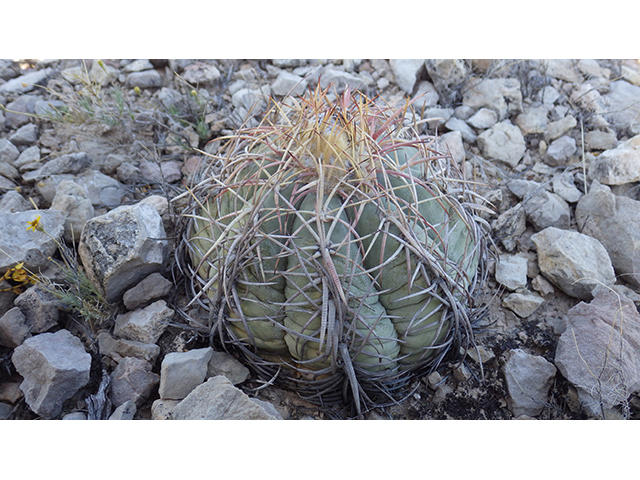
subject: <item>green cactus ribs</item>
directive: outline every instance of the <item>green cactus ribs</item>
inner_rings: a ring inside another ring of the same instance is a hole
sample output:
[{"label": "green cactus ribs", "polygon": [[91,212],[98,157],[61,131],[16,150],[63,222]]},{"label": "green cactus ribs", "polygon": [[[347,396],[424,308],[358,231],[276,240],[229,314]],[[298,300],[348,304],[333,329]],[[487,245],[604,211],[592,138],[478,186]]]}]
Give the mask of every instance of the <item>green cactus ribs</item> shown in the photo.
[{"label": "green cactus ribs", "polygon": [[481,279],[486,246],[484,229],[471,208],[475,195],[450,157],[433,150],[433,137],[420,137],[416,128],[404,121],[409,104],[397,110],[348,90],[339,97],[319,88],[303,97],[275,104],[258,127],[242,130],[229,137],[222,153],[190,192],[190,203],[184,214],[179,260],[193,303],[208,312],[210,329],[222,343],[234,349],[266,381],[276,377],[280,383],[321,404],[350,401],[357,411],[401,398],[404,385],[414,376],[432,370],[450,353],[465,349],[474,341],[470,322],[473,294]]}]

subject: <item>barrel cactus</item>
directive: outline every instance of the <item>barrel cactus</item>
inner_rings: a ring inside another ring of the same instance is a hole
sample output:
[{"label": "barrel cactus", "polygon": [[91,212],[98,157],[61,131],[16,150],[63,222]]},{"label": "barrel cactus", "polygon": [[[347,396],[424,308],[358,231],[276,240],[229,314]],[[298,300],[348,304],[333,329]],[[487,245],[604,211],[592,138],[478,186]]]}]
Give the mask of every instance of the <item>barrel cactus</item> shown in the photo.
[{"label": "barrel cactus", "polygon": [[192,304],[205,312],[211,334],[242,357],[265,381],[273,378],[311,400],[325,405],[348,400],[358,410],[398,399],[411,376],[433,369],[450,351],[456,354],[471,343],[470,302],[480,280],[486,247],[482,225],[473,214],[474,194],[449,155],[434,150],[434,137],[422,138],[405,119],[408,106],[395,110],[349,89],[339,96],[318,88],[306,96],[274,105],[259,126],[236,131],[209,164],[199,182],[190,189],[178,255]]}]

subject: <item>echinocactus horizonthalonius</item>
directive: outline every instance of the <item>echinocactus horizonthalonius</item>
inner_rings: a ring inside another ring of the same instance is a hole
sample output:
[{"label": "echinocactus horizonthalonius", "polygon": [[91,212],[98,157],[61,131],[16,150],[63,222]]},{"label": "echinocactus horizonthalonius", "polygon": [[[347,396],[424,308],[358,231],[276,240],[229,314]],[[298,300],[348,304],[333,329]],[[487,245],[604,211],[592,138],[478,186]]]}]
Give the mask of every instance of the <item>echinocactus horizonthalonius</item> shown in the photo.
[{"label": "echinocactus horizonthalonius", "polygon": [[306,96],[273,106],[260,125],[235,132],[190,193],[179,254],[192,303],[207,311],[211,332],[233,349],[264,379],[274,378],[309,399],[325,405],[347,400],[359,411],[397,398],[410,377],[436,367],[449,352],[456,354],[473,343],[470,318],[472,296],[480,281],[486,246],[483,228],[473,213],[474,194],[450,155],[433,150],[434,137],[421,138],[414,127],[403,124],[409,106],[394,110],[349,90],[331,100],[328,90],[315,89]]}]

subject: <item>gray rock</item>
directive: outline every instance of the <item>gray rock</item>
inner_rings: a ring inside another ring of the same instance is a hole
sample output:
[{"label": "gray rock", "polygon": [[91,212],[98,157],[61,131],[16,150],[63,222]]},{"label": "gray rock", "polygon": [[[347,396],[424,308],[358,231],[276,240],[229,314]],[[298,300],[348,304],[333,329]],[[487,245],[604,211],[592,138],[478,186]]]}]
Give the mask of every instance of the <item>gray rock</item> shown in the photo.
[{"label": "gray rock", "polygon": [[208,365],[213,353],[213,349],[209,347],[207,348],[197,349],[186,352],[172,352],[167,354],[162,361],[159,391],[160,398],[165,399],[180,400],[186,397],[194,388],[203,383],[206,378]]},{"label": "gray rock", "polygon": [[174,183],[182,179],[182,174],[180,170],[180,163],[173,161],[169,161],[157,163],[150,162],[146,160],[142,160],[139,165],[139,172],[142,178],[155,183]]},{"label": "gray rock", "polygon": [[618,185],[640,181],[640,134],[620,144],[615,148],[602,152],[592,163],[589,169],[589,177],[601,183],[608,185]]},{"label": "gray rock", "polygon": [[56,118],[61,114],[59,113],[65,106],[65,102],[58,100],[36,100],[34,107],[34,113],[39,116]]},{"label": "gray rock", "polygon": [[458,164],[460,164],[464,161],[466,154],[463,142],[463,135],[458,131],[452,131],[441,136],[438,140],[439,147],[442,151],[450,153],[454,161]]},{"label": "gray rock", "polygon": [[265,109],[268,104],[268,99],[263,91],[246,88],[242,88],[233,94],[231,99],[233,106],[237,109],[242,107],[253,114],[258,113]]},{"label": "gray rock", "polygon": [[546,152],[544,159],[546,164],[554,167],[561,166],[566,166],[572,163],[571,160],[577,149],[576,142],[572,137],[566,136],[562,136],[551,142]]},{"label": "gray rock", "polygon": [[207,372],[206,377],[208,378],[220,375],[224,376],[229,379],[232,384],[235,385],[242,383],[249,377],[249,369],[243,365],[234,357],[224,352],[213,351],[207,367]]},{"label": "gray rock", "polygon": [[520,349],[509,351],[507,362],[504,367],[504,372],[509,394],[508,403],[509,408],[516,417],[523,415],[532,417],[540,414],[548,403],[548,396],[552,381],[557,371],[556,367],[540,356],[531,355]]},{"label": "gray rock", "polygon": [[542,185],[539,183],[534,181],[521,179],[512,179],[507,182],[507,188],[516,196],[520,199],[522,199],[526,196],[533,193],[536,189],[540,189]]},{"label": "gray rock", "polygon": [[15,299],[14,304],[19,307],[25,318],[25,321],[32,333],[43,333],[56,326],[59,318],[59,310],[60,302],[56,296],[40,284],[36,284],[25,291]]},{"label": "gray rock", "polygon": [[577,202],[584,194],[575,186],[573,174],[570,172],[563,172],[562,174],[555,176],[552,182],[554,193],[561,197],[564,201],[571,203]]},{"label": "gray rock", "polygon": [[[12,267],[17,263],[24,262],[27,270],[37,272],[42,265],[37,262],[38,258],[51,256],[57,249],[56,241],[61,238],[63,231],[64,216],[59,211],[43,210],[28,210],[14,213],[0,213],[0,223],[10,235],[0,235],[0,271],[4,272],[7,268]],[[47,232],[27,230],[29,223],[34,221],[40,216],[39,223]]]},{"label": "gray rock", "polygon": [[133,310],[144,307],[157,300],[169,294],[173,287],[173,283],[165,278],[160,273],[155,272],[144,279],[134,287],[124,293],[123,300],[125,307],[129,310]]},{"label": "gray rock", "polygon": [[81,235],[78,251],[88,276],[103,292],[107,301],[111,302],[120,298],[123,293],[150,274],[161,270],[166,261],[167,251],[167,241],[162,219],[155,208],[146,204],[135,204],[135,205],[119,207],[103,215],[92,218],[86,223]]},{"label": "gray rock", "polygon": [[492,229],[494,233],[494,238],[502,244],[507,251],[512,251],[516,248],[518,239],[526,229],[526,215],[521,203],[519,203],[501,214],[492,224]]},{"label": "gray rock", "polygon": [[[115,179],[95,170],[90,169],[78,175],[68,174],[52,175],[42,179],[36,183],[36,187],[39,192],[48,203],[52,202],[59,184],[65,180],[72,180],[84,187],[87,192],[92,203],[96,207],[115,207],[120,205],[127,192],[124,186]],[[26,175],[23,175],[23,180],[29,181]],[[32,178],[39,177],[39,173],[36,173]]]},{"label": "gray rock", "polygon": [[0,163],[0,176],[2,176],[6,178],[14,180],[18,180],[20,177],[20,175],[17,169],[11,165],[7,163]]},{"label": "gray rock", "polygon": [[570,83],[579,83],[583,81],[583,78],[578,68],[576,60],[566,59],[548,59],[543,60],[531,60],[531,67],[537,68],[546,75]]},{"label": "gray rock", "polygon": [[428,81],[419,81],[417,86],[412,105],[417,112],[420,112],[424,109],[436,106],[439,100],[438,92],[432,83]]},{"label": "gray rock", "polygon": [[203,87],[204,86],[213,86],[220,80],[222,75],[216,66],[201,62],[195,62],[185,68],[182,76],[185,80],[195,86]]},{"label": "gray rock", "polygon": [[91,164],[91,160],[85,152],[79,152],[60,156],[50,160],[37,172],[40,177],[63,174],[77,174],[87,170]]},{"label": "gray rock", "polygon": [[19,307],[13,307],[0,317],[0,346],[6,347],[12,349],[22,344],[26,338],[30,337],[30,328],[26,321],[26,319]]},{"label": "gray rock", "polygon": [[553,122],[550,122],[545,130],[544,137],[545,141],[549,142],[559,138],[567,133],[576,127],[577,123],[576,118],[570,115],[567,115],[561,119]]},{"label": "gray rock", "polygon": [[1,402],[0,403],[0,420],[4,420],[10,417],[10,416],[13,411],[14,406]]},{"label": "gray rock", "polygon": [[506,78],[490,79],[486,78],[481,80],[477,79],[470,80],[470,86],[464,92],[462,103],[475,109],[479,109],[485,107],[493,110],[497,113],[499,122],[503,120],[510,114],[516,114],[522,111],[522,95],[519,81],[514,78]]},{"label": "gray rock", "polygon": [[32,206],[27,202],[22,195],[15,190],[8,190],[0,199],[0,213],[13,213],[22,212],[26,211],[31,210]]},{"label": "gray rock", "polygon": [[12,361],[17,371],[24,379],[20,387],[25,395],[25,400],[33,412],[45,418],[54,418],[60,414],[63,403],[88,383],[91,363],[91,357],[85,350],[81,340],[66,330],[60,330],[55,333],[45,333],[29,338],[14,350]]},{"label": "gray rock", "polygon": [[424,59],[389,59],[389,64],[395,76],[396,84],[407,94],[412,95],[417,81],[419,72],[423,67]]},{"label": "gray rock", "polygon": [[483,107],[473,114],[467,121],[469,125],[477,129],[483,130],[491,127],[497,123],[498,119],[497,113],[493,110]]},{"label": "gray rock", "polygon": [[608,187],[601,185],[594,181],[588,194],[582,197],[576,207],[576,220],[582,232],[595,238],[604,246],[619,277],[623,280],[636,286],[640,286],[640,202],[627,197],[614,195]]},{"label": "gray rock", "polygon": [[510,290],[516,290],[526,288],[527,282],[527,258],[522,255],[508,255],[502,254],[499,258],[499,262],[497,263],[495,277],[496,281]]},{"label": "gray rock", "polygon": [[281,71],[271,85],[271,90],[274,95],[282,96],[289,95],[303,95],[308,87],[308,82],[302,77],[287,71]]},{"label": "gray rock", "polygon": [[15,145],[11,143],[8,139],[2,138],[0,141],[0,162],[9,164],[14,165],[15,160],[20,156],[20,152]]},{"label": "gray rock", "polygon": [[464,140],[470,143],[476,142],[477,135],[473,130],[465,121],[455,117],[452,117],[446,122],[445,127],[451,131],[458,131],[461,135]]},{"label": "gray rock", "polygon": [[166,400],[158,399],[153,402],[151,409],[151,420],[168,420],[172,419],[172,412],[175,407],[181,401],[175,400]]},{"label": "gray rock", "polygon": [[130,401],[139,406],[148,398],[152,391],[159,381],[159,376],[151,371],[152,365],[148,362],[139,358],[129,357],[124,357],[112,373],[109,394],[109,399],[116,408]]},{"label": "gray rock", "polygon": [[139,72],[141,71],[150,70],[154,68],[152,63],[147,59],[140,59],[130,62],[121,69],[126,73]]},{"label": "gray rock", "polygon": [[159,88],[163,85],[162,78],[158,71],[154,70],[147,70],[145,71],[128,73],[125,82],[125,86],[128,88],[133,88],[138,87],[142,89],[151,88]]},{"label": "gray rock", "polygon": [[7,111],[4,112],[5,120],[5,125],[7,129],[16,129],[27,124],[32,120],[32,116],[35,112],[35,106],[40,97],[33,95],[22,95],[7,105]]},{"label": "gray rock", "polygon": [[133,357],[142,359],[154,364],[160,352],[160,347],[152,343],[143,343],[138,341],[123,339],[116,339],[106,332],[101,332],[97,338],[100,354],[107,356],[119,363],[125,357]]},{"label": "gray rock", "polygon": [[150,344],[155,344],[166,329],[169,321],[172,317],[174,313],[173,309],[168,308],[164,300],[159,300],[144,308],[123,314],[117,315],[115,320],[114,335],[129,340]]},{"label": "gray rock", "polygon": [[9,139],[14,145],[18,146],[31,145],[35,143],[38,139],[38,127],[32,123],[28,123],[17,130],[14,134],[9,137]]},{"label": "gray rock", "polygon": [[589,304],[582,302],[570,309],[566,316],[567,328],[559,339],[554,362],[562,374],[577,388],[579,398],[585,411],[593,416],[607,418],[610,410],[615,406],[627,401],[629,396],[640,389],[640,316],[632,301],[605,289],[600,289]]},{"label": "gray rock", "polygon": [[615,133],[611,132],[606,132],[598,130],[593,130],[585,133],[585,144],[588,150],[607,150],[612,149],[616,147],[618,142]]},{"label": "gray rock", "polygon": [[87,221],[95,216],[95,210],[85,188],[70,180],[65,180],[60,183],[55,196],[51,204],[50,209],[60,211],[65,215],[64,226],[64,237],[67,242],[73,243],[81,237],[82,230]]},{"label": "gray rock", "polygon": [[522,318],[526,318],[533,314],[544,302],[544,299],[534,294],[514,292],[508,295],[503,301],[503,306],[512,311]]},{"label": "gray rock", "polygon": [[109,420],[133,420],[137,410],[136,404],[132,400],[128,400],[116,408],[109,418]]},{"label": "gray rock", "polygon": [[517,166],[519,162],[523,157],[526,150],[524,139],[519,129],[508,121],[503,121],[484,131],[477,138],[477,143],[486,158],[498,160],[506,163],[512,167]]},{"label": "gray rock", "polygon": [[613,285],[616,279],[611,261],[605,249],[599,241],[589,236],[573,231],[563,230],[553,227],[549,227],[535,234],[531,238],[537,248],[539,268],[546,278],[570,296],[586,300],[591,299],[595,290],[601,285]]},{"label": "gray rock", "polygon": [[354,75],[350,73],[331,68],[325,69],[320,79],[320,84],[321,88],[326,88],[332,85],[331,90],[333,93],[334,88],[337,93],[341,93],[348,87],[359,90],[363,89],[365,85],[365,81],[363,77]]},{"label": "gray rock", "polygon": [[44,84],[53,72],[53,68],[44,68],[46,69],[30,72],[22,75],[16,78],[10,80],[0,86],[0,93],[9,94],[22,94],[31,91],[38,85]]},{"label": "gray rock", "polygon": [[438,128],[444,125],[449,119],[453,115],[454,111],[452,108],[444,108],[435,106],[437,107],[427,108],[422,114],[423,119],[427,120],[427,124],[429,128],[433,129]]},{"label": "gray rock", "polygon": [[81,412],[73,412],[67,414],[62,417],[62,420],[87,420],[87,416],[85,413]]},{"label": "gray rock", "polygon": [[536,107],[531,107],[527,109],[522,113],[517,116],[514,122],[520,129],[523,135],[532,134],[539,134],[544,132],[547,127],[548,121],[548,108],[545,106],[538,106]]},{"label": "gray rock", "polygon": [[278,418],[253,401],[239,389],[233,386],[227,378],[222,376],[216,376],[195,388],[192,392],[173,409],[172,418],[176,420],[273,420]]},{"label": "gray rock", "polygon": [[445,103],[450,103],[454,98],[454,92],[456,87],[465,81],[469,72],[464,60],[456,59],[428,59],[423,62],[430,77],[433,82],[435,87],[442,97]]},{"label": "gray rock", "polygon": [[623,131],[627,130],[634,125],[638,125],[638,110],[640,107],[637,100],[640,99],[640,86],[633,85],[625,80],[618,80],[610,83],[608,92],[601,96],[605,104],[605,116],[612,127]]},{"label": "gray rock", "polygon": [[14,166],[19,169],[27,165],[41,161],[40,160],[40,150],[38,146],[32,146],[27,148],[21,152],[19,157],[15,161]]},{"label": "gray rock", "polygon": [[554,227],[562,229],[568,229],[571,224],[571,210],[568,204],[558,195],[544,190],[533,193],[523,201],[523,207],[526,214],[527,218],[538,231],[548,227]]}]

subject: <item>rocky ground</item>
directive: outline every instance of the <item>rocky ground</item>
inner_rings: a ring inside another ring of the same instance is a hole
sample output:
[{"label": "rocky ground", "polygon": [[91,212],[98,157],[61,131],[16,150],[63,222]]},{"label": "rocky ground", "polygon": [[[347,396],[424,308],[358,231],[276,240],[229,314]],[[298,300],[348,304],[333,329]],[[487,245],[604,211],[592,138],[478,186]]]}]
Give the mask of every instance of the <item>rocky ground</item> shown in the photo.
[{"label": "rocky ground", "polygon": [[[0,249],[0,419],[342,418],[349,413],[339,408],[321,409],[276,386],[265,386],[231,355],[211,349],[206,338],[179,314],[185,298],[174,280],[172,262],[180,194],[203,158],[219,146],[215,139],[234,130],[268,105],[268,99],[301,94],[314,85],[355,88],[399,107],[409,96],[426,135],[435,135],[494,209],[481,214],[490,225],[494,246],[487,281],[476,301],[486,312],[477,325],[476,348],[462,362],[443,365],[429,376],[416,379],[402,403],[365,413],[369,419],[546,419],[637,418],[640,405],[640,317],[638,313],[640,274],[640,65],[637,61],[579,60],[256,60],[93,60],[0,61],[0,221],[3,226]],[[80,275],[84,272],[103,288],[101,295]],[[30,282],[29,272],[39,273],[38,282]]]}]

